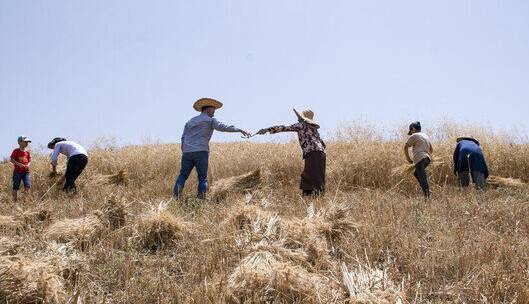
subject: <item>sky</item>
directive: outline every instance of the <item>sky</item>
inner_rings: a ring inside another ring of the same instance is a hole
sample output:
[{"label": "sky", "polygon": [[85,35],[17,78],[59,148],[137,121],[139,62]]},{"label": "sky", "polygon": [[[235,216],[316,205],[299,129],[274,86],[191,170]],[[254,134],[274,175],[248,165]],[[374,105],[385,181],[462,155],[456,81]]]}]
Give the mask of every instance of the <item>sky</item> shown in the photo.
[{"label": "sky", "polygon": [[[291,108],[312,108],[324,134],[330,134],[342,123],[364,121],[376,126],[400,126],[412,120],[421,120],[425,127],[441,121],[476,124],[502,129],[529,130],[529,2],[524,0],[371,1],[250,1],[133,1],[68,0],[60,1],[0,0],[0,156],[9,155],[19,135],[31,136],[34,149],[44,146],[52,137],[61,136],[89,146],[100,138],[112,139],[121,145],[151,142],[178,143],[185,122],[196,114],[191,105],[199,97],[215,97],[225,104],[216,114],[219,120],[254,132],[263,127],[296,122]],[[213,141],[241,140],[238,135],[215,133]],[[276,140],[273,135],[259,140]]]}]

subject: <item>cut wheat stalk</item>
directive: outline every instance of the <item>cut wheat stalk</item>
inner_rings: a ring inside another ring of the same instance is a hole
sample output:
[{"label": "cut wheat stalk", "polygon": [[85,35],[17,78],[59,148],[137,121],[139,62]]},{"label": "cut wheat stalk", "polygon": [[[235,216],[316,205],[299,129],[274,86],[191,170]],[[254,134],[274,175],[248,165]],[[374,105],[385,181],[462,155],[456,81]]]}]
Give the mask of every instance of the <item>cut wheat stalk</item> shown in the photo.
[{"label": "cut wheat stalk", "polygon": [[58,269],[53,265],[47,262],[19,256],[14,256],[10,257],[0,257],[0,300],[6,303],[19,303],[23,304],[44,303],[65,303],[65,299],[64,283],[62,277],[57,273]]},{"label": "cut wheat stalk", "polygon": [[529,188],[529,184],[524,182],[520,179],[511,178],[507,178],[498,176],[489,176],[487,180],[487,184],[490,186],[502,188]]},{"label": "cut wheat stalk", "polygon": [[403,291],[403,286],[398,286],[392,282],[388,275],[387,269],[378,269],[372,268],[370,264],[363,265],[359,263],[354,271],[349,271],[345,263],[342,263],[341,268],[344,284],[348,291],[350,299],[349,303],[396,304],[400,304],[407,303],[405,295]]},{"label": "cut wheat stalk", "polygon": [[[407,175],[413,173],[415,169],[415,164],[403,164],[403,165],[396,167],[391,170],[391,176],[394,177]],[[444,161],[440,158],[435,158],[430,162],[429,167],[431,168],[440,166],[444,164]]]},{"label": "cut wheat stalk", "polygon": [[226,197],[229,193],[242,193],[247,192],[256,188],[261,182],[261,171],[262,170],[258,169],[242,175],[221,179],[214,182],[210,190],[210,196],[213,201],[217,201],[222,199]]}]

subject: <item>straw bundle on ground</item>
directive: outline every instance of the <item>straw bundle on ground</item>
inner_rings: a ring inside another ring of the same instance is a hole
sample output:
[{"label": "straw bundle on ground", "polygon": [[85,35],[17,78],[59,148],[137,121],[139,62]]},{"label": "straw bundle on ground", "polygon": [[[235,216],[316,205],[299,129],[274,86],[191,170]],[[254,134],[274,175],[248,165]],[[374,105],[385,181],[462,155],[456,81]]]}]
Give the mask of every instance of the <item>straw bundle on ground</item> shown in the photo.
[{"label": "straw bundle on ground", "polygon": [[316,269],[330,269],[334,266],[329,254],[328,244],[327,243],[325,237],[319,234],[317,229],[313,222],[305,219],[290,218],[292,219],[283,219],[280,224],[281,235],[285,240],[284,247],[291,249],[301,249],[307,253],[308,257],[308,262]]},{"label": "straw bundle on ground", "polygon": [[51,214],[49,210],[45,209],[39,209],[41,210],[31,211],[26,211],[19,215],[18,219],[28,225],[33,224],[39,222],[45,222],[50,220],[51,216]]},{"label": "straw bundle on ground", "polygon": [[75,286],[78,276],[81,271],[85,270],[86,266],[85,255],[80,254],[74,247],[68,244],[60,244],[53,242],[48,242],[44,251],[37,253],[36,256],[54,266],[57,268],[57,273],[59,274],[68,282],[73,286]]},{"label": "straw bundle on ground", "polygon": [[314,213],[314,216],[308,218],[313,221],[319,233],[325,236],[329,241],[333,242],[344,237],[350,236],[358,229],[358,224],[351,220],[350,213],[352,206],[343,204],[330,204],[319,211]]},{"label": "straw bundle on ground", "polygon": [[101,210],[105,217],[108,222],[109,228],[113,230],[123,227],[125,225],[126,217],[126,213],[124,204],[123,200],[117,197],[113,196],[108,198],[105,203]]},{"label": "straw bundle on ground", "polygon": [[16,256],[14,257],[0,257],[0,303],[17,303],[22,304],[26,303],[30,304],[37,303],[65,303],[66,301],[62,278],[56,273],[57,269],[51,264],[33,259]]},{"label": "straw bundle on ground", "polygon": [[227,301],[231,303],[263,303],[267,302],[280,303],[291,303],[295,302],[312,303],[336,303],[343,300],[343,293],[339,286],[330,279],[314,273],[310,273],[300,266],[295,266],[290,263],[280,261],[273,253],[266,251],[257,251],[250,254],[243,259],[228,278],[227,289]]},{"label": "straw bundle on ground", "polygon": [[359,264],[355,271],[349,272],[345,264],[341,266],[344,283],[348,290],[350,298],[350,303],[367,304],[396,304],[407,303],[405,294],[403,291],[403,286],[396,286],[391,280],[388,275],[387,270],[383,270],[371,268],[370,265],[363,265]]},{"label": "straw bundle on ground", "polygon": [[0,232],[7,233],[15,233],[17,234],[22,232],[25,228],[25,227],[24,223],[14,216],[4,216],[0,215]]},{"label": "straw bundle on ground", "polygon": [[[413,173],[415,169],[415,165],[413,164],[403,164],[403,165],[396,167],[391,170],[391,176],[395,177],[396,176],[402,176],[406,175],[411,174]],[[444,164],[444,161],[440,158],[434,158],[430,163],[428,167],[432,168],[440,166]]]},{"label": "straw bundle on ground", "polygon": [[261,170],[257,169],[252,172],[237,176],[222,179],[215,181],[211,187],[210,192],[210,196],[212,200],[216,201],[220,200],[224,198],[230,193],[243,193],[251,190],[256,188],[261,182]]},{"label": "straw bundle on ground", "polygon": [[487,184],[493,187],[510,188],[529,188],[529,184],[526,183],[519,179],[510,178],[506,178],[497,176],[489,176],[487,180]]},{"label": "straw bundle on ground", "polygon": [[0,256],[14,255],[18,254],[19,250],[22,245],[22,243],[20,239],[11,237],[1,237],[0,240]]},{"label": "straw bundle on ground", "polygon": [[[290,249],[303,248],[309,256],[309,260],[313,266],[319,269],[329,269],[337,267],[330,257],[329,253],[334,246],[334,242],[344,237],[349,236],[357,229],[357,224],[350,220],[349,213],[351,209],[350,206],[340,204],[336,205],[331,205],[316,212],[312,211],[307,218],[295,218],[283,219],[280,224],[281,236],[285,238],[286,242],[285,246]],[[314,210],[310,207],[309,210]]]},{"label": "straw bundle on ground", "polygon": [[161,212],[153,212],[139,220],[136,226],[138,240],[138,244],[144,249],[154,252],[156,251],[174,247],[180,241],[181,241],[192,233],[192,224],[176,217],[167,211]]},{"label": "straw bundle on ground", "polygon": [[129,180],[129,177],[128,172],[124,169],[120,169],[117,173],[108,175],[101,175],[93,178],[92,181],[99,185],[111,184],[118,185],[124,185],[128,184]]},{"label": "straw bundle on ground", "polygon": [[110,183],[118,185],[124,185],[128,184],[129,180],[129,176],[127,171],[124,169],[120,170],[119,171],[117,174],[111,175],[107,177],[109,182]]},{"label": "straw bundle on ground", "polygon": [[101,235],[106,228],[103,217],[104,217],[103,212],[97,211],[87,216],[75,219],[66,219],[55,223],[48,227],[44,233],[44,237],[49,240],[52,240],[61,243],[69,243],[83,250],[100,238]]},{"label": "straw bundle on ground", "polygon": [[254,230],[255,222],[258,221],[265,222],[269,219],[275,215],[255,205],[235,205],[231,210],[230,214],[226,220],[224,221],[224,225],[229,226],[234,226],[238,230],[247,230],[249,229]]}]

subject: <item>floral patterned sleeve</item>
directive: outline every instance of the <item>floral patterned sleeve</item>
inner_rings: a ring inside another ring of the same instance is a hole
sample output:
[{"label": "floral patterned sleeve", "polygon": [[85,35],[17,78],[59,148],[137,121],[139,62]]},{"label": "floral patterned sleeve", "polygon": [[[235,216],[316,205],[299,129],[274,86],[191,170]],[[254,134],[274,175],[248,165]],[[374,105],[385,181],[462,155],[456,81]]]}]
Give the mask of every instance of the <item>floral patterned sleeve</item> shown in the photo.
[{"label": "floral patterned sleeve", "polygon": [[295,124],[288,126],[274,126],[267,129],[270,133],[271,134],[275,134],[281,132],[297,132],[301,130],[302,128],[302,127],[301,123],[295,123]]}]

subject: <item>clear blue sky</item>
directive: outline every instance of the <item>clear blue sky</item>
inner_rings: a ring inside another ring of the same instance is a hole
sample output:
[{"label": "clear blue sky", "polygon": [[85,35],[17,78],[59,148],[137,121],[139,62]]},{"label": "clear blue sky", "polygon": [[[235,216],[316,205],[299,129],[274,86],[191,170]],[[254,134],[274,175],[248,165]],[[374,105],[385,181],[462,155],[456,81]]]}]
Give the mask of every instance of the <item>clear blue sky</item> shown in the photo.
[{"label": "clear blue sky", "polygon": [[[0,103],[2,111],[0,130],[0,155],[9,154],[19,134],[31,135],[37,147],[55,136],[63,136],[87,144],[102,136],[116,137],[121,144],[142,142],[148,138],[168,142],[178,142],[183,125],[195,113],[191,107],[194,100],[204,96],[216,97],[226,104],[217,115],[219,119],[253,131],[272,124],[294,122],[292,107],[313,108],[324,132],[334,129],[340,122],[358,120],[396,126],[413,119],[420,119],[427,125],[443,119],[509,128],[514,127],[529,128],[529,1],[391,1],[122,1],[16,1],[0,0]],[[239,136],[215,134],[214,140],[237,140]]]}]

